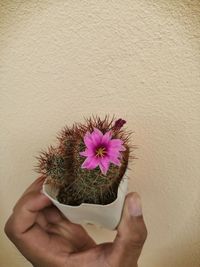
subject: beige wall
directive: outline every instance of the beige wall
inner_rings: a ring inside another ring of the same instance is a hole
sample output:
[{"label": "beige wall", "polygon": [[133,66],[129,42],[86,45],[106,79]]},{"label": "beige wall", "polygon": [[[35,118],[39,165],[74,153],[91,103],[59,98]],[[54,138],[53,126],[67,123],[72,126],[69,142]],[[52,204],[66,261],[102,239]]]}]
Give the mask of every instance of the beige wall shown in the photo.
[{"label": "beige wall", "polygon": [[[128,120],[128,127],[136,132],[134,141],[139,147],[136,153],[139,158],[132,166],[130,190],[137,191],[142,195],[145,216],[149,234],[140,262],[140,267],[200,267],[200,178],[199,173],[200,141],[200,0],[163,0],[87,1],[49,0],[31,1],[2,1],[0,3],[0,111],[1,117],[0,128],[1,147],[0,186],[0,267],[23,267],[30,266],[20,255],[3,234],[3,226],[11,211],[12,207],[23,191],[38,176],[32,169],[36,162],[34,158],[40,149],[45,148],[54,141],[57,131],[65,125],[73,123],[92,113],[97,114],[113,113]],[[109,232],[90,228],[91,233],[99,242],[112,239],[114,235]]]}]

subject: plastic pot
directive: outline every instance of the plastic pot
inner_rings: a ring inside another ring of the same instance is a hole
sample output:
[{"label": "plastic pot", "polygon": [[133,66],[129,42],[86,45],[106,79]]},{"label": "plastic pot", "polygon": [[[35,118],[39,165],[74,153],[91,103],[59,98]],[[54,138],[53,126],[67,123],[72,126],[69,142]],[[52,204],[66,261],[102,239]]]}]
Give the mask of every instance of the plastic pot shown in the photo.
[{"label": "plastic pot", "polygon": [[113,202],[106,205],[94,204],[83,203],[78,206],[72,206],[63,204],[59,202],[56,198],[57,192],[58,194],[58,189],[57,189],[51,185],[44,182],[43,187],[43,192],[53,203],[71,222],[79,224],[95,224],[107,229],[114,230],[118,224],[120,220],[124,202],[125,197],[127,192],[128,182],[127,173],[127,169],[119,185],[118,189],[118,193],[117,197]]}]

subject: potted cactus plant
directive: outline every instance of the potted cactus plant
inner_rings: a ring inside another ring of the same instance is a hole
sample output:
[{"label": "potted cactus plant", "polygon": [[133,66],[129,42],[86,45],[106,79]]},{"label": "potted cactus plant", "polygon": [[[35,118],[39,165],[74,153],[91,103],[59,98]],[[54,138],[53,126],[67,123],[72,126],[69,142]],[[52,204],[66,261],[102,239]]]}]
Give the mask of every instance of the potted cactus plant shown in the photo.
[{"label": "potted cactus plant", "polygon": [[46,177],[43,187],[43,191],[61,211],[67,217],[74,223],[94,223],[113,230],[119,222],[127,189],[127,173],[129,160],[134,157],[130,155],[131,149],[130,140],[131,132],[123,129],[123,125],[127,122],[122,119],[116,120],[114,116],[110,119],[108,114],[102,119],[97,116],[93,116],[86,118],[84,123],[74,123],[72,127],[67,126],[57,135],[58,143],[56,147],[50,146],[47,151],[42,151],[38,157],[37,155],[38,163],[35,170]]}]

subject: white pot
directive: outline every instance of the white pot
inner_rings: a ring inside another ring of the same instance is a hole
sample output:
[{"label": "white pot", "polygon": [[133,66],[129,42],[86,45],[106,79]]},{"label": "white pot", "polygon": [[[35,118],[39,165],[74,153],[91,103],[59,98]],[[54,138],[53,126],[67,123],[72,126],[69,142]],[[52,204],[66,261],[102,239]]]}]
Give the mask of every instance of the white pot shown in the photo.
[{"label": "white pot", "polygon": [[128,183],[128,178],[126,177],[127,169],[122,180],[120,183],[118,190],[118,195],[115,201],[111,203],[106,205],[94,204],[83,203],[78,206],[72,206],[63,204],[59,202],[56,198],[58,191],[56,188],[49,184],[43,183],[43,192],[53,203],[71,222],[79,224],[86,224],[88,223],[98,225],[105,228],[109,229],[114,230],[118,224],[120,220],[123,207],[124,201],[127,191]]}]

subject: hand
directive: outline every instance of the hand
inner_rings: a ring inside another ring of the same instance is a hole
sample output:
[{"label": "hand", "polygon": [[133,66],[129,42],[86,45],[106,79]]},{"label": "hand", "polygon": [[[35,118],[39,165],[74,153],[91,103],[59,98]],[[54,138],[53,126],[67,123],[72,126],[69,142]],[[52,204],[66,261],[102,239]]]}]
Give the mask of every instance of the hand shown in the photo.
[{"label": "hand", "polygon": [[5,232],[10,239],[24,256],[29,261],[36,267],[127,267],[137,267],[137,262],[147,235],[147,231],[145,225],[142,214],[140,199],[137,193],[129,193],[126,198],[121,221],[117,229],[117,234],[114,242],[96,245],[94,241],[87,233],[82,226],[72,223],[64,217],[45,195],[40,192],[44,179],[40,177],[26,190],[15,206],[12,213],[5,226]]}]

